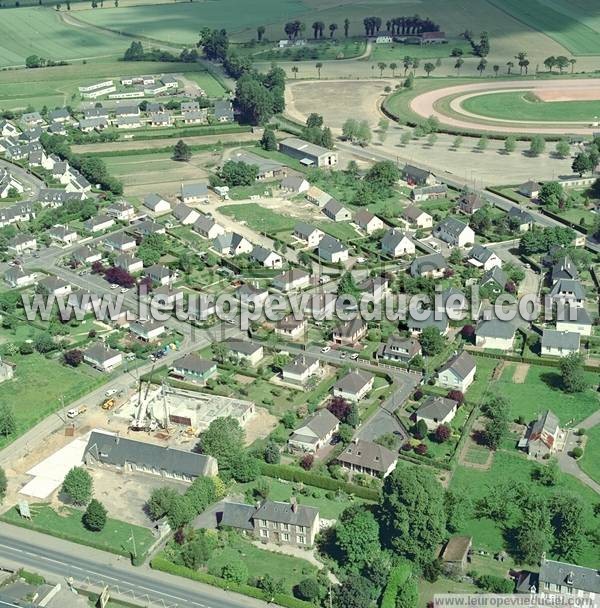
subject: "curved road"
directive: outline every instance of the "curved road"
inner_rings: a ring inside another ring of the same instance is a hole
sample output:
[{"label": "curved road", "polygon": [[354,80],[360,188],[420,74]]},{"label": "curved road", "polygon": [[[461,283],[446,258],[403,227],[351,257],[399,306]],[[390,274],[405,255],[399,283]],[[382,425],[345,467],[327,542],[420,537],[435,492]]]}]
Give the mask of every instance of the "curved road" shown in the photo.
[{"label": "curved road", "polygon": [[436,109],[436,103],[446,97],[463,93],[465,97],[473,93],[499,92],[503,91],[540,89],[563,90],[572,94],[574,89],[596,88],[600,86],[600,80],[587,79],[543,80],[529,79],[498,83],[493,81],[478,83],[452,86],[436,89],[417,96],[410,103],[411,110],[425,118],[434,115],[443,123],[457,128],[473,130],[481,130],[505,133],[512,133],[516,131],[529,134],[548,134],[563,135],[567,132],[572,134],[591,135],[595,129],[591,125],[583,128],[580,123],[574,122],[572,127],[548,127],[546,123],[514,121],[515,126],[509,126],[501,124],[506,121],[497,120],[497,124],[492,124],[494,120],[487,117],[477,117],[487,121],[486,125],[468,120],[470,115],[456,104],[452,103],[452,109],[464,115],[464,119],[452,117]]}]

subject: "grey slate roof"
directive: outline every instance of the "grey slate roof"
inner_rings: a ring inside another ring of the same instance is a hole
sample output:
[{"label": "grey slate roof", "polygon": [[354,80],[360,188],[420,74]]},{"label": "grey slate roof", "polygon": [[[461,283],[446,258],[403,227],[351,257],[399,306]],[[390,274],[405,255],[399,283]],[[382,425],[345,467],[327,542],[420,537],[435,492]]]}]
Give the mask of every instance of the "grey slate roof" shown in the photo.
[{"label": "grey slate roof", "polygon": [[519,223],[520,225],[525,224],[529,224],[533,223],[533,218],[531,214],[515,206],[510,209],[508,213],[509,219],[513,219]]},{"label": "grey slate roof", "polygon": [[228,338],[224,343],[227,348],[232,351],[240,354],[250,356],[261,348],[261,346],[249,341],[241,340],[237,340],[233,338]]},{"label": "grey slate roof", "polygon": [[442,230],[449,234],[454,238],[458,238],[461,233],[468,227],[465,223],[452,217],[448,217],[437,225],[433,231]]},{"label": "grey slate roof", "polygon": [[357,439],[349,444],[345,450],[338,456],[338,461],[344,463],[362,466],[383,473],[389,469],[392,464],[396,462],[398,458],[397,454],[386,448],[373,442]]},{"label": "grey slate roof", "polygon": [[[563,323],[570,323],[580,325],[592,325],[592,320],[589,314],[586,309],[580,306],[569,306],[567,305],[564,311],[563,318],[559,320]],[[571,317],[571,313],[575,313],[572,319]]]},{"label": "grey slate roof", "polygon": [[307,427],[320,438],[324,438],[332,431],[333,431],[340,422],[337,417],[326,408],[322,408],[311,415],[307,421],[302,424],[300,428]]},{"label": "grey slate roof", "polygon": [[408,237],[405,233],[395,228],[390,228],[383,237],[381,242],[381,246],[384,251],[393,251],[400,244],[403,239]]},{"label": "grey slate roof", "polygon": [[559,331],[551,329],[544,329],[542,337],[542,347],[551,348],[561,348],[569,350],[578,350],[580,346],[580,335],[575,332]]},{"label": "grey slate roof", "polygon": [[600,576],[597,569],[588,568],[557,561],[544,559],[541,563],[539,577],[540,584],[546,583],[564,586],[570,586],[576,589],[596,594],[600,594]]},{"label": "grey slate roof", "polygon": [[431,175],[434,175],[430,171],[422,169],[413,165],[406,164],[403,169],[402,173],[405,178],[407,177],[411,178],[416,181],[425,180]]},{"label": "grey slate roof", "polygon": [[282,523],[297,526],[312,527],[320,511],[316,508],[303,505],[293,505],[289,503],[273,501],[265,501],[257,510],[254,515],[254,519],[264,520],[272,522]]},{"label": "grey slate roof", "polygon": [[469,259],[475,259],[478,263],[484,264],[494,255],[493,251],[479,244],[475,244],[469,253]]},{"label": "grey slate roof", "polygon": [[144,197],[144,201],[143,202],[145,206],[153,210],[156,208],[157,204],[161,202],[166,200],[161,196],[156,193],[151,193]]},{"label": "grey slate roof", "polygon": [[416,412],[416,416],[420,418],[425,418],[431,420],[435,419],[440,420],[447,416],[457,404],[457,402],[449,398],[438,396],[430,396]]},{"label": "grey slate roof", "polygon": [[[276,253],[261,246],[255,245],[253,249],[250,254],[251,258],[261,263],[263,263],[267,260],[269,256]],[[277,255],[279,254],[274,254]]]},{"label": "grey slate roof", "polygon": [[323,208],[323,212],[329,215],[335,216],[339,213],[343,211],[348,211],[336,198],[331,198],[326,204]]},{"label": "grey slate roof", "polygon": [[476,361],[468,352],[464,351],[448,360],[440,369],[439,372],[449,370],[456,374],[459,377],[463,379],[467,377],[476,367]]},{"label": "grey slate roof", "polygon": [[581,300],[585,299],[585,292],[581,284],[578,280],[570,279],[559,279],[555,285],[552,288],[550,292],[550,297],[560,297],[564,293],[568,298],[569,296],[565,294],[573,294],[574,299]]},{"label": "grey slate roof", "polygon": [[490,282],[495,282],[500,288],[504,289],[507,283],[508,279],[504,271],[500,267],[496,266],[488,271],[486,271],[482,277],[480,284],[483,286]]},{"label": "grey slate roof", "polygon": [[173,208],[172,213],[175,218],[181,221],[185,219],[191,214],[195,212],[195,210],[191,208],[187,205],[183,203],[179,203]]},{"label": "grey slate roof", "polygon": [[232,527],[237,529],[250,530],[254,530],[253,517],[256,510],[254,506],[241,503],[229,502],[225,502],[223,505],[222,517],[219,525]]},{"label": "grey slate roof", "polygon": [[426,272],[436,270],[442,270],[447,268],[448,264],[445,258],[439,253],[422,256],[417,258],[411,263],[410,272],[413,277],[419,276]]},{"label": "grey slate roof", "polygon": [[280,163],[271,159],[265,158],[251,152],[245,150],[241,150],[234,153],[230,158],[230,160],[238,162],[243,162],[249,165],[254,165],[258,167],[259,175],[264,173],[281,171],[284,166]]},{"label": "grey slate roof", "polygon": [[204,374],[216,367],[216,363],[213,361],[201,358],[193,353],[189,353],[173,362],[173,368],[179,369],[193,373]]},{"label": "grey slate roof", "polygon": [[282,370],[284,373],[288,373],[301,375],[314,364],[316,360],[315,358],[307,357],[306,355],[300,354],[294,358],[291,362],[284,366]]},{"label": "grey slate roof", "polygon": [[[420,216],[424,214],[429,216],[429,214],[421,209],[414,205],[411,205],[403,211],[402,216],[406,219],[411,221],[416,222]],[[421,188],[424,189],[426,188]]]},{"label": "grey slate roof", "polygon": [[561,279],[572,279],[576,280],[579,279],[579,274],[577,268],[568,255],[566,255],[561,257],[552,267],[551,276],[553,283]]},{"label": "grey slate roof", "polygon": [[99,432],[92,430],[85,452],[100,462],[116,466],[122,466],[129,462],[144,466],[149,469],[164,470],[165,472],[194,477],[210,474],[214,463],[213,457],[170,447],[166,447]]},{"label": "grey slate roof", "polygon": [[281,144],[289,148],[292,148],[299,152],[304,153],[314,156],[319,157],[326,154],[330,154],[331,150],[315,144],[306,141],[296,137],[290,137],[283,140]]},{"label": "grey slate roof", "polygon": [[512,323],[495,319],[488,320],[482,320],[476,328],[476,336],[494,338],[500,338],[509,339],[513,337],[516,329]]},{"label": "grey slate roof", "polygon": [[96,361],[102,363],[115,357],[120,354],[120,351],[107,347],[104,343],[98,342],[89,347],[84,351],[84,355]]},{"label": "grey slate roof", "polygon": [[307,240],[310,235],[319,230],[319,229],[315,227],[304,222],[296,222],[294,229],[294,233],[302,238]]},{"label": "grey slate roof", "polygon": [[374,377],[372,374],[362,371],[356,370],[350,372],[334,384],[334,389],[347,393],[355,395],[359,393]]},{"label": "grey slate roof", "polygon": [[318,253],[321,258],[323,253],[328,253],[330,254],[342,252],[347,250],[346,246],[332,236],[325,234],[321,240],[318,246]]},{"label": "grey slate roof", "polygon": [[216,224],[215,220],[210,216],[201,214],[199,218],[194,222],[193,229],[198,232],[204,233],[208,233],[212,227]]}]

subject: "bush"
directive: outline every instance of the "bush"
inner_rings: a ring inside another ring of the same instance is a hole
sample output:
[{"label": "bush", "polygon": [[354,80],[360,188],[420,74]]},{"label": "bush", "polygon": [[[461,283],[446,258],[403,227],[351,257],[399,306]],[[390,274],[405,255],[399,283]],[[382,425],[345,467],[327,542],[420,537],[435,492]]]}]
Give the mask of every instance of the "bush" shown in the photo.
[{"label": "bush", "polygon": [[240,560],[231,560],[221,568],[221,577],[226,580],[238,584],[243,584],[247,582],[248,578],[248,570],[245,564]]},{"label": "bush", "polygon": [[87,529],[91,531],[100,531],[105,527],[107,519],[107,512],[102,503],[95,499],[92,499],[89,504],[82,518],[82,522]]},{"label": "bush", "polygon": [[32,344],[28,342],[25,342],[19,346],[19,353],[22,355],[29,355],[33,353],[34,351]]},{"label": "bush", "polygon": [[491,593],[506,594],[511,594],[514,590],[514,582],[494,575],[485,574],[476,579],[476,585],[482,589]]},{"label": "bush", "polygon": [[306,578],[299,582],[294,588],[294,595],[299,598],[306,601],[313,601],[319,598],[321,594],[321,588],[317,580],[313,578]]},{"label": "bush", "polygon": [[414,449],[415,454],[424,455],[426,454],[428,450],[428,446],[425,444],[421,443],[417,445],[416,445]]},{"label": "bush", "polygon": [[307,471],[311,469],[314,463],[314,455],[310,454],[306,454],[301,458],[300,462],[300,466]]},{"label": "bush", "polygon": [[583,449],[580,447],[575,447],[571,452],[572,457],[576,459],[578,459],[582,457],[583,455]]}]

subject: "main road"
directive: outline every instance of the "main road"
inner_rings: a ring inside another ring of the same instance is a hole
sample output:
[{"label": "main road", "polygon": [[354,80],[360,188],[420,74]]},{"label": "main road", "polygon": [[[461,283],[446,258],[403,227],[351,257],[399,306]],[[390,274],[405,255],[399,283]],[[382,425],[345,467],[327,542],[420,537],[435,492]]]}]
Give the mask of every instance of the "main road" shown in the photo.
[{"label": "main road", "polygon": [[134,598],[145,603],[155,603],[164,606],[194,606],[200,608],[267,608],[268,604],[262,601],[216,588],[194,581],[153,570],[146,566],[134,567],[124,558],[25,529],[0,523],[0,564],[21,566],[57,582],[73,579],[74,586],[101,588],[108,585],[114,596]]}]

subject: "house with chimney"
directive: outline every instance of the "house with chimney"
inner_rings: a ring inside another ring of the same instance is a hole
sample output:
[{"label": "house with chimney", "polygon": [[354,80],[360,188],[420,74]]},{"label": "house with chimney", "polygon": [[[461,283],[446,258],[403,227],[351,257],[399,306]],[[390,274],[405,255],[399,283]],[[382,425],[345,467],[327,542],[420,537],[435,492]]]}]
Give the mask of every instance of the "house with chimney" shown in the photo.
[{"label": "house with chimney", "polygon": [[395,469],[398,459],[398,454],[376,443],[357,438],[353,440],[337,458],[337,462],[344,468],[353,473],[357,473],[369,475],[376,477],[385,478]]},{"label": "house with chimney", "polygon": [[293,433],[288,440],[288,447],[293,451],[297,451],[311,453],[315,453],[324,446],[329,444],[334,434],[339,430],[340,420],[327,409],[322,408],[311,414],[307,420],[298,428]]},{"label": "house with chimney", "polygon": [[526,452],[531,459],[544,459],[556,451],[558,441],[560,434],[559,418],[552,411],[548,409],[538,416],[539,417],[528,426],[523,437],[519,442],[518,446]]}]

